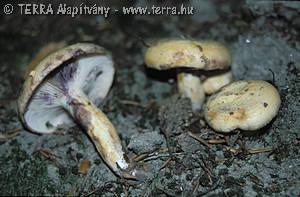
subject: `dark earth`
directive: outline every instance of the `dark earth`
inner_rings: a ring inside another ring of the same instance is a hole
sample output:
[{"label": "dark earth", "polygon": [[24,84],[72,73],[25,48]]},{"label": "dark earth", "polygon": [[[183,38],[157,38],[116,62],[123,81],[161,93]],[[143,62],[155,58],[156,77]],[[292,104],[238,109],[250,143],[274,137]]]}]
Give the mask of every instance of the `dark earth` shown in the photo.
[{"label": "dark earth", "polygon": [[[183,2],[183,6],[195,8],[192,15],[174,15],[170,14],[150,15],[125,15],[121,13],[122,7],[167,6],[181,8],[182,1],[125,1],[113,0],[102,3],[90,1],[79,1],[69,2],[67,6],[92,5],[109,7],[120,12],[113,11],[106,17],[99,15],[77,15],[73,17],[66,15],[22,15],[18,3],[12,3],[15,9],[11,15],[4,15],[4,2],[1,6],[0,33],[0,183],[0,195],[50,196],[55,195],[73,196],[77,195],[86,196],[229,196],[300,196],[300,71],[300,3],[296,1],[269,1],[247,0],[243,1],[207,0],[192,0]],[[49,135],[38,135],[23,129],[17,113],[17,100],[24,81],[23,76],[27,65],[43,46],[61,41],[71,44],[79,42],[90,42],[104,47],[112,53],[115,62],[116,74],[112,88],[100,107],[115,126],[129,157],[136,159],[138,167],[144,171],[140,180],[125,180],[118,177],[105,165],[90,139],[79,126]],[[282,103],[277,116],[265,127],[257,131],[236,131],[226,134],[214,132],[203,120],[203,110],[193,113],[189,99],[179,98],[176,85],[176,71],[157,71],[146,68],[143,58],[147,43],[163,38],[213,39],[222,42],[228,46],[233,56],[232,69],[235,80],[265,80],[273,84],[279,91]],[[24,1],[28,3],[40,3],[49,4],[51,1]],[[62,2],[54,0],[50,3],[56,8]],[[202,143],[191,137],[191,133],[203,139]],[[89,163],[83,171],[80,166],[84,161]],[[221,143],[204,145],[213,140]]]}]

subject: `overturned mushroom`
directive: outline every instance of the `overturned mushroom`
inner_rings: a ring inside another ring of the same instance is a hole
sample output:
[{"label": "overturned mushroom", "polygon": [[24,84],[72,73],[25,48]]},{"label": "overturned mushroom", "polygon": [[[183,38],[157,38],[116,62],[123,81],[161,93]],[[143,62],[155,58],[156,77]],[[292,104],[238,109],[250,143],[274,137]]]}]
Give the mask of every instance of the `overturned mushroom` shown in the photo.
[{"label": "overturned mushroom", "polygon": [[250,130],[256,130],[262,128],[272,120],[276,115],[279,109],[281,103],[279,94],[275,87],[266,81],[254,80],[243,80],[234,82],[222,88],[221,91],[211,96],[208,101],[205,110],[205,119],[209,125],[211,127],[215,130],[221,132],[229,132],[235,129]]},{"label": "overturned mushroom", "polygon": [[121,177],[130,178],[134,177],[134,171],[126,156],[118,135],[113,125],[102,111],[97,107],[107,94],[112,83],[114,72],[113,61],[109,53],[103,48],[96,45],[84,43],[79,43],[67,47],[57,51],[48,56],[44,59],[30,72],[29,76],[26,80],[18,101],[18,109],[20,118],[26,128],[34,132],[43,133],[51,133],[57,130],[59,127],[72,125],[76,122],[83,127],[91,138],[103,159],[112,170]]},{"label": "overturned mushroom", "polygon": [[[144,59],[148,67],[154,68],[159,70],[175,68],[191,68],[194,70],[204,70],[208,71],[220,69],[224,70],[230,67],[231,61],[231,55],[226,46],[218,42],[212,41],[203,41],[181,40],[163,40],[151,45],[147,50]],[[192,102],[193,109],[195,110],[200,109],[205,98],[205,92],[201,83],[200,77],[189,72],[182,72],[177,75],[178,85],[178,89],[182,96],[190,98]],[[219,84],[218,87],[228,84],[229,82],[223,80],[224,84]]]}]

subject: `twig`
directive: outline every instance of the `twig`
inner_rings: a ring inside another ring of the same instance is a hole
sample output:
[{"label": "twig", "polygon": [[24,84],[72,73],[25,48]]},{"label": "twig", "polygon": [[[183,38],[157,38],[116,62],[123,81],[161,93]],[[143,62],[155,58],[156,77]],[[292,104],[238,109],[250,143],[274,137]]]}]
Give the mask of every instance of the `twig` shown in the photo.
[{"label": "twig", "polygon": [[57,167],[61,168],[61,166],[55,159],[50,157],[49,154],[55,154],[56,156],[56,154],[49,151],[40,149],[41,150],[38,150],[39,153],[47,159],[48,159],[53,162],[54,162]]},{"label": "twig", "polygon": [[250,149],[249,148],[248,153],[252,154],[266,152],[272,151],[275,149],[273,148],[257,148],[255,149]]},{"label": "twig", "polygon": [[213,144],[221,144],[226,142],[226,140],[222,139],[212,139],[208,140],[208,143]]},{"label": "twig", "polygon": [[219,158],[215,159],[217,162],[224,162],[230,158],[222,158],[218,159]]},{"label": "twig", "polygon": [[151,107],[155,101],[156,100],[151,99],[146,105],[144,108],[144,111],[147,112]]},{"label": "twig", "polygon": [[45,152],[56,157],[61,158],[58,154],[55,153],[48,150],[42,150]]},{"label": "twig", "polygon": [[[162,126],[161,131],[164,135],[166,139],[168,150],[168,151],[170,155],[170,157],[173,157],[173,152],[171,148],[169,137],[168,132],[172,129],[169,127],[163,127]],[[162,129],[165,128],[167,129]]]},{"label": "twig", "polygon": [[162,169],[167,166],[167,165],[172,159],[172,157],[169,157],[164,163],[161,167],[160,169]]},{"label": "twig", "polygon": [[9,133],[13,133],[18,132],[22,130],[22,128],[14,128],[16,129],[12,129],[5,131]]},{"label": "twig", "polygon": [[158,187],[156,188],[158,189],[162,192],[168,196],[175,197],[178,195],[174,194],[173,190],[172,192],[167,190],[162,189],[164,188]]},{"label": "twig", "polygon": [[210,178],[210,176],[216,179],[217,179],[215,183],[209,188],[205,191],[197,193],[196,192],[197,190],[195,186],[195,188],[192,195],[194,196],[198,196],[206,194],[212,191],[217,188],[220,183],[220,178],[214,174],[209,166],[208,166],[203,157],[202,154],[198,153],[200,154],[198,154],[202,162],[202,163],[198,161],[196,162],[199,163],[201,168],[207,173],[208,176],[209,174],[208,178]]},{"label": "twig", "polygon": [[198,189],[200,185],[200,179],[198,179],[197,183],[193,191],[193,193],[197,193],[196,192]]},{"label": "twig", "polygon": [[147,158],[143,160],[146,162],[147,161],[153,160],[159,158],[166,157],[170,157],[170,154],[168,153],[164,155],[154,155]]},{"label": "twig", "polygon": [[138,161],[142,160],[150,155],[148,154],[150,153],[143,153],[145,154],[138,155],[134,157],[133,156],[133,160],[137,162]]},{"label": "twig", "polygon": [[212,146],[210,145],[204,140],[196,135],[189,131],[187,131],[187,134],[191,137],[197,140],[203,144],[205,145],[212,150],[214,150]]},{"label": "twig", "polygon": [[124,100],[119,101],[123,104],[132,105],[138,106],[141,107],[145,107],[143,105],[135,101],[125,100]]},{"label": "twig", "polygon": [[272,69],[269,68],[269,70],[272,74],[272,83],[275,84],[275,75]]}]

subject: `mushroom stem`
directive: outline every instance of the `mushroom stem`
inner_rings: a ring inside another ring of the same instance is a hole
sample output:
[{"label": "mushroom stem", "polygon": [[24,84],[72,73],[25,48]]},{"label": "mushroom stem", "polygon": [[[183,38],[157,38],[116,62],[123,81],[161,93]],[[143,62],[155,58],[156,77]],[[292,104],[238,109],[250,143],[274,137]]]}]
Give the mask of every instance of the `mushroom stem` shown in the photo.
[{"label": "mushroom stem", "polygon": [[76,119],[79,123],[86,131],[91,138],[95,145],[98,151],[103,159],[112,170],[121,177],[130,178],[134,178],[134,171],[132,171],[132,165],[128,160],[127,156],[123,148],[119,137],[114,126],[103,112],[88,99],[86,95],[82,92],[74,91],[77,93],[74,93],[70,96],[68,104],[65,108],[67,109],[74,119]]},{"label": "mushroom stem", "polygon": [[201,81],[199,77],[192,74],[186,73],[180,73],[178,74],[177,75],[177,83],[178,89],[181,95],[184,97],[190,98],[192,105],[193,110],[196,110],[201,109],[202,103],[203,103],[205,98],[205,94],[203,88],[201,84]]}]

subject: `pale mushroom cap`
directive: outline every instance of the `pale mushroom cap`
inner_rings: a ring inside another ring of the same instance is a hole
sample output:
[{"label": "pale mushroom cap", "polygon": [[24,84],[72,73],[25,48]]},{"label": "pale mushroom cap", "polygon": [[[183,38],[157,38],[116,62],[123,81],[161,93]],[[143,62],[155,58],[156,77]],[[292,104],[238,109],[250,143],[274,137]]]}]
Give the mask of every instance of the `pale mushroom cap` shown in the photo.
[{"label": "pale mushroom cap", "polygon": [[238,128],[244,130],[256,130],[262,128],[272,120],[276,115],[279,109],[281,101],[280,100],[280,96],[276,88],[266,81],[254,80],[247,81],[243,80],[234,82],[222,88],[220,92],[211,96],[208,101],[205,110],[205,118],[207,122],[214,130],[222,132],[229,132]]},{"label": "pale mushroom cap", "polygon": [[229,67],[231,63],[231,55],[227,47],[221,43],[213,41],[203,41],[181,40],[163,40],[155,43],[150,46],[145,53],[144,60],[148,67],[150,67],[161,70],[164,69],[168,69],[178,67],[184,67],[200,69],[206,70],[225,69]]},{"label": "pale mushroom cap", "polygon": [[[43,85],[48,75],[55,71],[66,62],[72,59],[77,60],[79,67],[77,72],[80,73],[79,80],[73,85],[80,86],[84,86],[78,83],[92,84],[94,85],[85,85],[85,87],[81,87],[94,104],[99,105],[110,89],[113,79],[114,71],[113,62],[110,54],[103,48],[94,44],[82,43],[78,43],[59,50],[51,54],[42,60],[29,74],[28,78],[26,79],[18,101],[18,110],[21,121],[23,122],[25,127],[35,132],[48,133],[55,131],[55,127],[51,129],[47,129],[45,126],[47,118],[52,119],[55,124],[54,126],[66,124],[67,125],[73,125],[74,123],[67,113],[66,114],[62,108],[59,108],[60,102],[59,98],[44,105],[42,98],[42,93],[37,96],[41,98],[36,98],[36,94],[44,88],[44,92],[48,92],[45,96],[45,101],[50,94],[54,94],[55,89],[49,89],[49,85]],[[62,95],[58,95],[62,99],[67,96]],[[36,102],[32,104],[32,100]],[[55,102],[52,106],[51,102]]]},{"label": "pale mushroom cap", "polygon": [[224,73],[212,76],[209,77],[202,82],[202,85],[205,93],[207,94],[211,94],[215,93],[221,89],[223,87],[233,81],[233,75],[231,71]]}]

